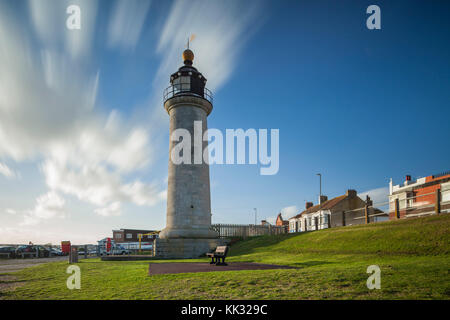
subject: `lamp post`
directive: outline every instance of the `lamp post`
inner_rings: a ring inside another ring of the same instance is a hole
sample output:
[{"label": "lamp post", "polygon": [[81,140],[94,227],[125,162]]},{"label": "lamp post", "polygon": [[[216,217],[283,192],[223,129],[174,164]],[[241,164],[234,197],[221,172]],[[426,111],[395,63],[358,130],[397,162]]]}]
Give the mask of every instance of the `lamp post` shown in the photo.
[{"label": "lamp post", "polygon": [[254,209],[255,217],[255,227],[257,223],[257,208],[252,208]]},{"label": "lamp post", "polygon": [[321,199],[322,191],[321,193],[322,187],[321,188],[322,184],[322,177],[321,173],[317,173],[316,175],[318,175],[320,180],[319,179],[320,183],[319,196],[319,208],[321,205]]}]

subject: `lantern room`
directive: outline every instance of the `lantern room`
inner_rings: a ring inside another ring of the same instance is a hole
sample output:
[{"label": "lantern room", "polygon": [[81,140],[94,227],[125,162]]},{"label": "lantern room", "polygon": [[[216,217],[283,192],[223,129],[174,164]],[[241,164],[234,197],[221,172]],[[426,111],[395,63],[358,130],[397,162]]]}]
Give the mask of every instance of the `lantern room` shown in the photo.
[{"label": "lantern room", "polygon": [[164,102],[176,96],[189,95],[201,97],[212,103],[212,93],[205,87],[207,79],[194,67],[192,66],[194,57],[194,53],[190,49],[186,49],[182,55],[184,65],[178,69],[178,71],[172,74],[170,78],[171,86],[165,89],[164,94]]}]

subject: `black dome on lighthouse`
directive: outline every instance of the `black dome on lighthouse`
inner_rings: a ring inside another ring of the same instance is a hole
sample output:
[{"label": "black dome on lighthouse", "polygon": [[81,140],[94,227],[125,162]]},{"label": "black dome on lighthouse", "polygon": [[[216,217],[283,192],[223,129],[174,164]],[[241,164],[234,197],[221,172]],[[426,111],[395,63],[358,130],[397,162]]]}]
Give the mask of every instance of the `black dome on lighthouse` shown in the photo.
[{"label": "black dome on lighthouse", "polygon": [[166,89],[164,93],[164,101],[175,96],[190,95],[201,97],[211,102],[212,102],[212,93],[207,89],[205,87],[207,80],[193,65],[194,55],[193,51],[189,49],[185,49],[182,55],[184,65],[179,68],[177,72],[173,73],[170,78],[171,86]]}]

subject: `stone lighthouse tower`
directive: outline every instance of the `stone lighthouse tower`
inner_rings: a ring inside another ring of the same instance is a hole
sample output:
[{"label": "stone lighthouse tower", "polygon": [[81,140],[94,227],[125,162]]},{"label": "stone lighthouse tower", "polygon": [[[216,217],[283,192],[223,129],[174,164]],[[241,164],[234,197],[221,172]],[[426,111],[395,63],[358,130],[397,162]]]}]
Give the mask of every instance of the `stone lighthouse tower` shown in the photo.
[{"label": "stone lighthouse tower", "polygon": [[[185,129],[190,133],[191,157],[190,163],[175,163],[171,157],[174,147],[180,142],[171,140],[169,147],[168,188],[167,197],[167,211],[166,228],[162,230],[155,243],[154,250],[155,256],[167,258],[196,258],[214,249],[220,243],[216,232],[210,229],[211,223],[211,213],[209,165],[197,156],[202,156],[207,144],[198,133],[199,125],[202,129],[201,136],[207,129],[207,116],[212,112],[212,94],[205,86],[207,79],[193,66],[194,54],[189,48],[182,54],[184,65],[171,75],[170,80],[171,85],[164,91],[164,107],[170,117],[170,137],[176,129]],[[201,146],[201,150],[195,150]]]}]

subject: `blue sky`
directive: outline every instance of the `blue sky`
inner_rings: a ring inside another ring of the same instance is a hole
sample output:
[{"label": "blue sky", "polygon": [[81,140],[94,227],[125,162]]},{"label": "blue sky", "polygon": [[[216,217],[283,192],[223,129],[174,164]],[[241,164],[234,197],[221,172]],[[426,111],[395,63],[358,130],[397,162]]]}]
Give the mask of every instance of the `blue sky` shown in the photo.
[{"label": "blue sky", "polygon": [[[197,34],[191,46],[196,56],[194,64],[208,79],[207,87],[214,92],[214,109],[208,120],[209,127],[221,129],[280,129],[280,171],[274,176],[261,176],[256,165],[215,165],[211,167],[211,191],[213,222],[252,223],[256,206],[259,219],[275,217],[281,210],[288,216],[303,209],[305,201],[317,201],[319,191],[317,171],[323,174],[323,193],[333,198],[352,188],[361,193],[369,191],[377,199],[385,199],[389,177],[399,184],[406,173],[418,177],[449,170],[449,118],[450,85],[449,4],[444,1],[230,1],[226,4],[216,1],[58,1],[20,1],[0,0],[0,243],[72,240],[79,243],[92,242],[111,234],[111,229],[122,228],[162,229],[165,225],[168,149],[168,117],[162,106],[162,90],[168,85],[169,77],[181,64],[181,53],[190,34]],[[82,27],[78,32],[65,29],[66,6],[77,3],[81,7]],[[365,8],[376,3],[381,9],[381,30],[367,30]]]}]

